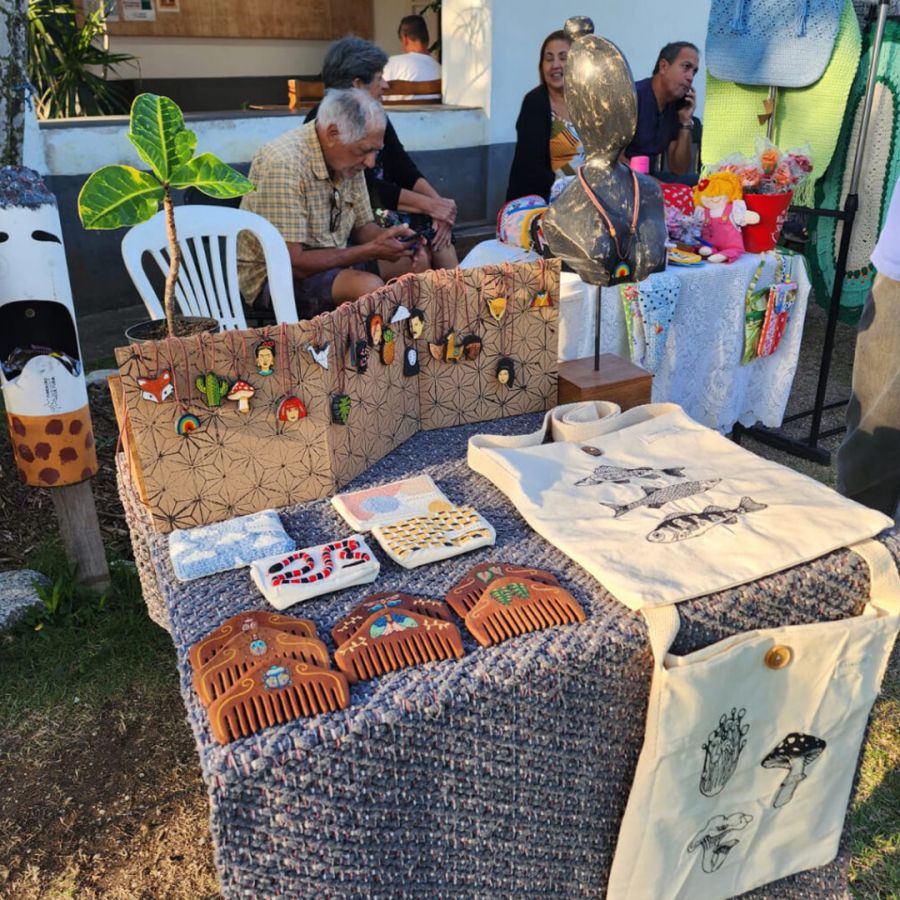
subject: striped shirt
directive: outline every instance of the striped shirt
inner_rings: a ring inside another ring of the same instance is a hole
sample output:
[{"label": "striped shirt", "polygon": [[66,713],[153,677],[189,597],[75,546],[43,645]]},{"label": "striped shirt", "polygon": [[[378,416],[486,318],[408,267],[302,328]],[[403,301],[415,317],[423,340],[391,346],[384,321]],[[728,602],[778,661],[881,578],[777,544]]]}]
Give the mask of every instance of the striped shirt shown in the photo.
[{"label": "striped shirt", "polygon": [[[352,230],[374,221],[363,173],[359,173],[350,179],[333,178],[329,173],[313,121],[284,134],[260,148],[255,155],[248,175],[256,190],[242,197],[241,207],[264,217],[276,227],[286,242],[300,244],[303,249],[342,249],[346,247]],[[254,302],[266,278],[266,263],[261,246],[251,234],[242,231],[238,239],[238,271],[240,291],[249,304]]]}]

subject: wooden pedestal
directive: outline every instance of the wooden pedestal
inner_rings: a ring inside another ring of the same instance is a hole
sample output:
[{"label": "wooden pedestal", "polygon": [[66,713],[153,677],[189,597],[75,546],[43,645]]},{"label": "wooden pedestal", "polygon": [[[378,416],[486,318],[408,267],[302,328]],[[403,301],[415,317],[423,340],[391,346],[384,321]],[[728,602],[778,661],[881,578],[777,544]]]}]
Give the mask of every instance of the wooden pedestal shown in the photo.
[{"label": "wooden pedestal", "polygon": [[563,404],[588,400],[601,400],[615,402],[624,410],[651,402],[651,389],[652,375],[645,370],[618,356],[608,353],[599,355],[599,370],[595,372],[593,357],[560,363],[558,378],[558,403]]}]

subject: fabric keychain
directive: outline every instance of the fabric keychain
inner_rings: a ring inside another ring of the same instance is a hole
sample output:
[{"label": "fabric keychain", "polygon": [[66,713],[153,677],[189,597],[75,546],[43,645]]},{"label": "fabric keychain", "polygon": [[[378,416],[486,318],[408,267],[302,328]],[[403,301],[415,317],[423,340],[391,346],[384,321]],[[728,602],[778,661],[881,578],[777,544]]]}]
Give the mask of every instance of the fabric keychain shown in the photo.
[{"label": "fabric keychain", "polygon": [[[744,341],[741,364],[747,364],[756,358],[761,329],[768,304],[769,292],[768,288],[757,290],[757,286],[768,259],[768,254],[763,254],[752,277],[745,294],[745,314]],[[775,283],[781,280],[783,262],[780,254],[775,253]]]},{"label": "fabric keychain", "polygon": [[866,725],[900,627],[900,582],[893,556],[881,542],[870,539],[849,547],[866,561],[871,575],[869,600],[862,615],[841,620],[742,632],[685,656],[672,656],[668,652],[680,628],[676,606],[644,609],[654,661],[644,742],[618,839],[608,889],[609,897],[672,900],[729,898],[802,870],[825,865],[836,856]]}]

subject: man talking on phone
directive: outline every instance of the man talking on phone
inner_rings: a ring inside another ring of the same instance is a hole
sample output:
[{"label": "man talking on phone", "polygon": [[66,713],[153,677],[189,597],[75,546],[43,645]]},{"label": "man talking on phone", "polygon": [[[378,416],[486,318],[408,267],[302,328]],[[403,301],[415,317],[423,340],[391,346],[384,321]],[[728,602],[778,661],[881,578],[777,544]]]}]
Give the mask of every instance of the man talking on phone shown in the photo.
[{"label": "man talking on phone", "polygon": [[694,44],[684,41],[668,43],[660,52],[651,77],[636,82],[638,105],[637,128],[632,142],[624,151],[624,157],[666,155],[669,170],[676,175],[685,177],[691,168],[693,119],[696,102],[693,81],[699,67],[699,50]]}]

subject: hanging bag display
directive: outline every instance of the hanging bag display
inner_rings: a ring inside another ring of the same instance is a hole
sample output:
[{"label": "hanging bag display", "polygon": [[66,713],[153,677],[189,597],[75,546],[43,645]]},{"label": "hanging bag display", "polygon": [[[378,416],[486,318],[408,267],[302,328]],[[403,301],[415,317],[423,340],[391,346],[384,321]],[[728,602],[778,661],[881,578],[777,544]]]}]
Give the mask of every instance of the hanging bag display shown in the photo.
[{"label": "hanging bag display", "polygon": [[811,85],[821,78],[830,59],[837,35],[844,0],[713,0],[710,11],[706,45],[707,68],[718,79],[749,85],[760,85],[797,88]]},{"label": "hanging bag display", "polygon": [[855,770],[871,707],[877,695],[900,624],[900,585],[894,560],[885,546],[871,539],[850,547],[867,561],[871,575],[870,597],[863,614],[851,619],[743,632],[683,657],[668,654],[680,626],[675,606],[644,610],[655,659],[644,742],[616,848],[607,895],[612,900],[714,900],[736,896],[768,882],[830,862],[837,853]]}]

